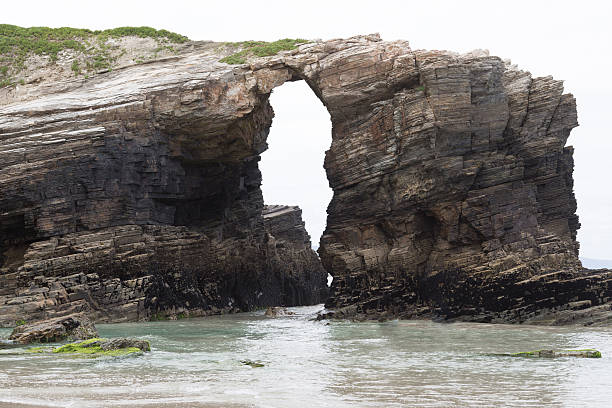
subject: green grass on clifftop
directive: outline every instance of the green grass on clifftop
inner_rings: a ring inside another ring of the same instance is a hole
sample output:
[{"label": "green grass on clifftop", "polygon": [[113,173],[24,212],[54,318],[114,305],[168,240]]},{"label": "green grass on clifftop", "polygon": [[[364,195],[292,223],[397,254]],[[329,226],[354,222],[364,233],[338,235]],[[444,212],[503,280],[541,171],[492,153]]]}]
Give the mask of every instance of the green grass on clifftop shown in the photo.
[{"label": "green grass on clifftop", "polygon": [[300,39],[283,39],[272,42],[258,41],[245,41],[241,42],[225,43],[226,46],[240,48],[242,50],[221,59],[220,62],[231,64],[244,64],[249,56],[263,57],[276,55],[278,52],[290,50],[297,48],[297,46],[308,42],[308,40]]},{"label": "green grass on clifftop", "polygon": [[[85,59],[88,70],[111,68],[113,58],[106,43],[111,38],[118,38],[130,36],[155,39],[159,44],[172,43],[183,43],[190,40],[186,37],[166,30],[159,30],[149,27],[122,27],[105,30],[97,30],[81,29],[64,27],[60,28],[36,27],[25,28],[12,25],[0,24],[0,87],[17,84],[15,78],[25,67],[25,61],[31,55],[48,56],[52,62],[57,61],[59,53],[64,50],[71,50],[82,55]],[[73,68],[77,76],[82,70]]]}]

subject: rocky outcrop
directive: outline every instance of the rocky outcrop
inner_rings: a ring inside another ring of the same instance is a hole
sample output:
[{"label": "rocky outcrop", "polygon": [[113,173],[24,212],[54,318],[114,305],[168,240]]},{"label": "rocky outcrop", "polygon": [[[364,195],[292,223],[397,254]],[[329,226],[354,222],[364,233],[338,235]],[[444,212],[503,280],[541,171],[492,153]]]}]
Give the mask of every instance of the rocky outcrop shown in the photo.
[{"label": "rocky outcrop", "polygon": [[93,338],[80,342],[67,344],[53,349],[38,348],[30,349],[29,352],[34,353],[42,353],[49,352],[57,354],[84,354],[93,357],[100,357],[104,356],[111,357],[115,357],[138,354],[151,351],[150,343],[148,341],[128,338],[117,338],[111,339]]},{"label": "rocky outcrop", "polygon": [[294,246],[291,242],[282,240],[277,244],[273,235],[266,233],[258,245],[228,240],[217,245],[201,232],[182,227],[142,225],[128,225],[92,232],[68,234],[62,237],[33,243],[24,257],[23,264],[17,271],[0,276],[3,283],[0,299],[1,322],[8,326],[21,319],[38,320],[70,313],[86,313],[98,322],[129,321],[180,315],[196,316],[250,310],[255,307],[281,304],[291,306],[324,302],[327,289],[325,281],[326,275],[315,252],[301,240]]},{"label": "rocky outcrop", "polygon": [[263,316],[270,317],[275,317],[288,316],[295,315],[295,313],[283,307],[268,307],[265,312]]},{"label": "rocky outcrop", "polygon": [[137,348],[143,352],[147,352],[151,351],[150,345],[148,341],[144,340],[133,339],[125,338],[116,338],[112,339],[99,339],[101,341],[94,343],[100,345],[101,350],[107,351],[123,349],[128,348]]},{"label": "rocky outcrop", "polygon": [[66,316],[33,323],[20,325],[14,329],[9,339],[17,342],[21,344],[62,342],[67,339],[72,340],[85,340],[97,337],[98,333],[93,323],[84,314],[74,314]]},{"label": "rocky outcrop", "polygon": [[121,67],[87,80],[32,83],[5,95],[6,104],[0,108],[0,253],[0,314],[2,323],[82,310],[103,321],[131,320],[172,313],[205,314],[318,301],[324,291],[317,271],[301,275],[315,260],[293,216],[265,214],[260,186],[259,155],[264,149],[273,114],[268,98],[272,89],[288,81],[304,79],[329,110],[334,131],[324,164],[334,195],[328,209],[328,221],[319,252],[326,270],[333,275],[332,295],[326,304],[340,316],[392,316],[515,322],[554,320],[559,312],[597,310],[599,324],[609,321],[611,271],[584,271],[578,259],[576,202],[573,194],[572,147],[564,147],[570,130],[577,125],[575,102],[552,77],[535,78],[507,62],[479,51],[461,55],[449,52],[412,50],[406,41],[384,42],[374,35],[337,40],[311,42],[269,57],[241,56],[237,66],[218,61],[236,51],[215,43],[186,43],[178,55],[143,64]]},{"label": "rocky outcrop", "polygon": [[276,254],[272,260],[277,264],[280,270],[284,269],[286,273],[279,277],[283,288],[282,293],[283,297],[280,304],[286,306],[293,306],[307,304],[324,303],[328,297],[327,274],[317,254],[312,249],[310,237],[305,228],[305,224],[301,215],[301,209],[296,206],[272,205],[265,205],[263,212],[264,225],[267,232],[267,241],[272,253]]},{"label": "rocky outcrop", "polygon": [[[608,312],[587,323],[610,324],[610,271],[584,271],[578,259],[576,203],[572,188],[572,147],[564,147],[570,132],[577,123],[574,97],[563,93],[562,83],[549,77],[535,78],[507,62],[479,51],[463,55],[431,51],[414,51],[403,57],[412,62],[409,68],[389,67],[386,73],[410,73],[410,83],[368,104],[370,111],[334,122],[335,137],[325,163],[335,195],[329,208],[328,226],[321,244],[321,258],[334,277],[333,295],[326,306],[337,309],[336,316],[397,317],[427,317],[495,322],[545,322],[539,317],[549,315],[548,323],[569,323],[581,320],[549,318],[560,313],[603,304]],[[370,71],[372,76],[386,77],[375,71]]]},{"label": "rocky outcrop", "polygon": [[296,206],[274,205],[265,205],[263,211],[264,224],[267,232],[275,238],[277,242],[277,247],[284,245],[290,245],[298,249],[304,249],[311,248],[311,244],[310,237],[305,228],[305,224],[302,219],[300,208]]}]

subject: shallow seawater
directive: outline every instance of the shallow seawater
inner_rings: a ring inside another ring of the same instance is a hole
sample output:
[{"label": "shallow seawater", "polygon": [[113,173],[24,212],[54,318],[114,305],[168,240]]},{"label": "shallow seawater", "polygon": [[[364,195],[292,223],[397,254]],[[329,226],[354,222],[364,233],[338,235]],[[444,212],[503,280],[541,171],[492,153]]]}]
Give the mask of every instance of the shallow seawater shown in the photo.
[{"label": "shallow seawater", "polygon": [[[612,405],[612,329],[473,324],[442,324],[425,321],[394,321],[382,323],[318,322],[309,320],[322,306],[290,308],[296,316],[267,318],[260,312],[163,322],[97,325],[103,337],[137,337],[151,341],[152,352],[141,356],[95,359],[21,353],[20,349],[0,350],[0,407],[199,407],[505,407],[608,407]],[[604,357],[600,359],[528,359],[491,356],[492,353],[525,351],[544,348],[592,348],[600,349]],[[261,362],[265,366],[255,368],[242,364],[241,359]],[[7,337],[11,330],[0,330],[0,337]]]}]

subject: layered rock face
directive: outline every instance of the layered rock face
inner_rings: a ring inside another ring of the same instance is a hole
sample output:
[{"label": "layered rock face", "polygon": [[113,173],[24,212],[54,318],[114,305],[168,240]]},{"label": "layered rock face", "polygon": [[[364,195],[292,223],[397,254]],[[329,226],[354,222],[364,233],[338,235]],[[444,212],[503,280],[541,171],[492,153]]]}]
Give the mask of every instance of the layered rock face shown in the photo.
[{"label": "layered rock face", "polygon": [[319,264],[312,264],[317,255],[299,239],[294,248],[287,240],[283,248],[277,248],[264,225],[260,174],[257,165],[273,115],[266,97],[252,91],[244,73],[234,73],[234,67],[216,62],[220,56],[210,52],[210,44],[202,44],[199,52],[155,63],[132,66],[84,82],[68,80],[56,85],[65,91],[59,92],[50,84],[26,85],[27,90],[16,89],[13,103],[0,108],[0,254],[0,325],[11,325],[18,320],[29,321],[77,312],[89,313],[97,322],[147,319],[152,316],[198,315],[250,310],[256,307],[321,303],[325,298],[327,276]]},{"label": "layered rock face", "polygon": [[324,266],[334,279],[328,306],[345,315],[457,318],[508,322],[573,320],[579,308],[582,317],[603,320],[610,308],[609,271],[583,271],[578,258],[576,203],[572,190],[572,149],[564,146],[571,129],[577,125],[575,101],[552,77],[538,78],[482,51],[463,55],[434,51],[412,51],[405,41],[383,42],[376,36],[362,36],[349,39],[311,42],[272,57],[250,58],[246,64],[228,65],[218,61],[229,52],[217,43],[195,43],[182,49],[179,55],[145,64],[122,67],[88,80],[28,84],[3,97],[9,102],[0,109],[0,315],[3,321],[85,311],[102,321],[135,320],[158,314],[203,314],[250,309],[261,305],[317,303],[325,294],[325,281],[295,208],[264,209],[257,166],[274,115],[267,100],[273,88],[291,80],[305,80],[331,113],[333,129],[332,144],[324,163],[334,195],[328,209],[328,224],[319,249]]},{"label": "layered rock face", "polygon": [[67,339],[74,340],[86,340],[92,338],[98,337],[98,331],[90,320],[85,316],[81,314],[74,314],[29,324],[24,324],[15,328],[8,339],[13,340],[21,344],[61,342]]},{"label": "layered rock face", "polygon": [[326,306],[339,310],[335,316],[428,317],[495,322],[516,322],[610,324],[610,271],[585,271],[578,260],[576,201],[573,192],[572,147],[564,147],[571,129],[577,125],[575,99],[563,91],[562,83],[549,77],[538,78],[482,51],[463,55],[432,51],[410,51],[405,49],[380,50],[374,63],[362,58],[358,62],[344,56],[336,67],[352,67],[337,75],[335,89],[379,89],[377,96],[358,93],[342,111],[334,113],[334,139],[325,164],[335,194],[329,208],[328,226],[320,250],[324,264],[334,277],[333,294]]},{"label": "layered rock face", "polygon": [[305,224],[301,215],[301,209],[296,206],[274,205],[266,205],[263,211],[264,225],[268,234],[267,241],[270,248],[270,253],[276,254],[272,261],[278,264],[278,270],[287,270],[287,273],[279,276],[280,280],[289,279],[291,283],[283,286],[283,296],[281,304],[288,305],[300,305],[325,301],[328,297],[327,278],[327,273],[323,267],[319,258],[312,249],[310,237],[305,228]]}]

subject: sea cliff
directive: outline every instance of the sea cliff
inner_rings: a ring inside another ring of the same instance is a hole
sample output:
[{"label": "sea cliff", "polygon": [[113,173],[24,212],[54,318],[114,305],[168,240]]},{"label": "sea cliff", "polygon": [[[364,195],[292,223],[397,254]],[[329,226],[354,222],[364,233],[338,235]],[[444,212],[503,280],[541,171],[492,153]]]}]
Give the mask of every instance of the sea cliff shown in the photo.
[{"label": "sea cliff", "polygon": [[[220,313],[273,305],[311,304],[326,300],[325,270],[335,278],[326,305],[339,317],[387,318],[391,317],[508,322],[608,324],[610,313],[610,270],[584,270],[578,258],[576,202],[574,198],[572,148],[565,145],[571,129],[577,126],[576,102],[553,77],[538,77],[482,50],[463,54],[444,51],[412,50],[407,41],[382,41],[376,34],[333,40],[225,43],[195,42],[163,33],[140,36],[129,32],[82,34],[102,41],[107,65],[86,64],[92,56],[75,45],[54,53],[24,54],[22,70],[11,66],[6,73],[12,78],[0,93],[0,325],[82,311],[103,322]],[[332,141],[324,166],[334,193],[319,251],[324,271],[312,251],[296,209],[288,220],[272,221],[274,211],[264,209],[258,165],[274,115],[268,98],[275,87],[304,79],[331,114]],[[73,69],[75,60],[90,68],[87,72]]]}]

